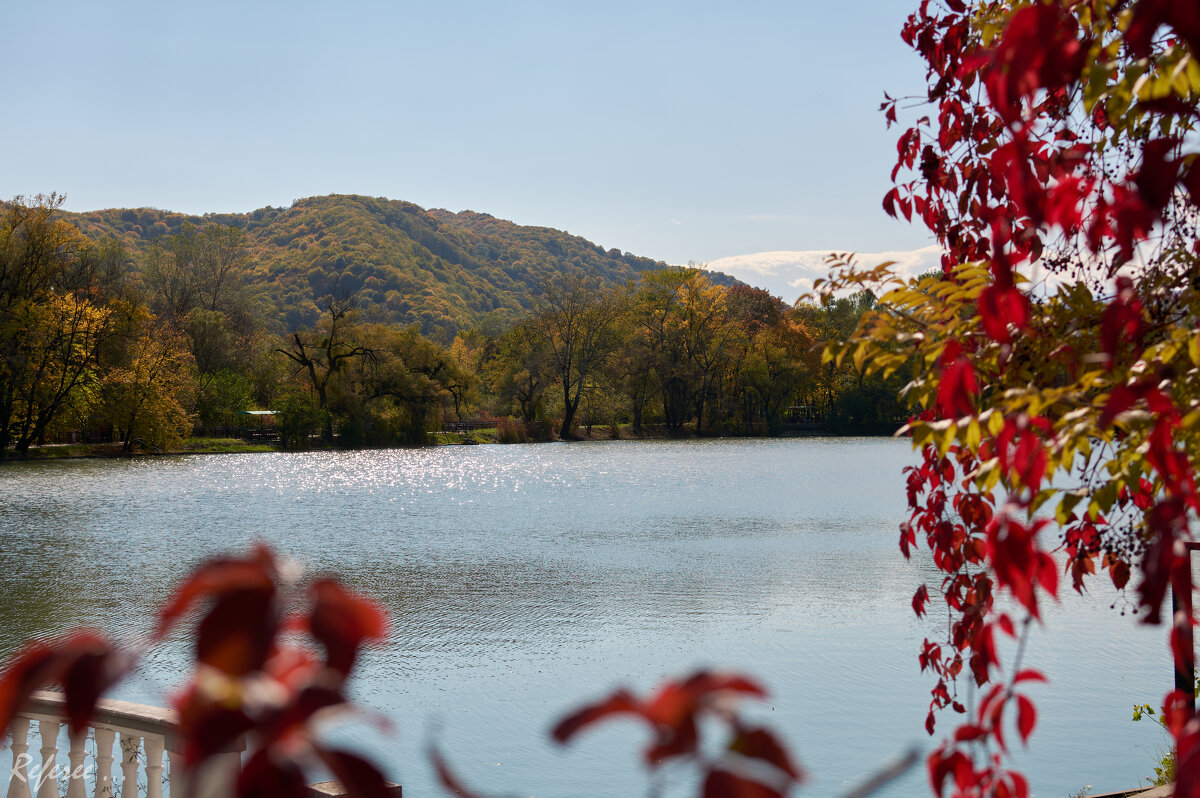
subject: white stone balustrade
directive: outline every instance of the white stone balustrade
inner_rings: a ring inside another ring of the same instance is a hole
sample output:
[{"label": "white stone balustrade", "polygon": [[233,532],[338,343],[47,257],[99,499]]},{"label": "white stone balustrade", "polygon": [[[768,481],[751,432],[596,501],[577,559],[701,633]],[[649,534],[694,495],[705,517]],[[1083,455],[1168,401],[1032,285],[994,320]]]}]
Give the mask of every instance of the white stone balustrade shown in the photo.
[{"label": "white stone balustrade", "polygon": [[[189,778],[184,778],[177,715],[173,710],[128,702],[104,699],[99,702],[91,726],[94,749],[89,752],[85,735],[69,741],[65,762],[60,761],[59,731],[66,728],[63,694],[42,691],[35,694],[28,706],[14,720],[10,728],[12,760],[11,777],[2,798],[60,798],[60,782],[66,785],[65,798],[119,798],[147,798],[225,798],[233,793],[233,784],[240,769],[244,742],[217,756]],[[311,798],[347,798],[339,783],[327,782],[309,787]],[[36,722],[39,746],[30,745],[31,721]],[[400,786],[390,785],[390,798],[402,798]],[[119,789],[114,778],[114,762],[119,770]],[[32,747],[37,747],[40,757],[29,754]],[[164,766],[164,753],[169,764]]]}]

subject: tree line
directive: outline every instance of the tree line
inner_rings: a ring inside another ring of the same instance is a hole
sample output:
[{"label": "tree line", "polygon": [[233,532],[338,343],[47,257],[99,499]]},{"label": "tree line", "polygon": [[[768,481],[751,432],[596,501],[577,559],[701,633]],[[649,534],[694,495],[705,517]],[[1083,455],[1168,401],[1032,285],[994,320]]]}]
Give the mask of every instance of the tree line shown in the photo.
[{"label": "tree line", "polygon": [[867,377],[853,365],[821,360],[821,343],[848,338],[875,300],[867,293],[792,307],[758,288],[715,285],[701,268],[655,269],[618,288],[584,275],[566,276],[545,286],[529,314],[504,330],[460,330],[448,345],[422,335],[419,327],[368,322],[355,291],[329,285],[315,325],[281,333],[270,300],[251,281],[253,263],[237,227],[183,227],[134,257],[118,243],[94,244],[57,213],[62,199],[53,195],[5,203],[0,219],[0,450],[26,455],[30,447],[79,433],[126,448],[174,449],[194,428],[236,427],[241,410],[274,409],[282,443],[300,449],[316,440],[338,446],[418,445],[446,421],[474,420],[496,425],[503,440],[569,438],[626,425],[633,435],[779,435],[789,417],[821,418],[832,431],[888,432],[903,412],[897,396],[907,376]]}]

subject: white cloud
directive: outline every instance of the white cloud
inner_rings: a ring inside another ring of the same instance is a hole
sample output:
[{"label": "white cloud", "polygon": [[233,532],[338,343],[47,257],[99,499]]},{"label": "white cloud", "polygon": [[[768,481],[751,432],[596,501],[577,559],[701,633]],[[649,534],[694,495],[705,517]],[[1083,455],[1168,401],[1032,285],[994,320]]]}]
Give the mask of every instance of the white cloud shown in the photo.
[{"label": "white cloud", "polygon": [[[748,254],[722,258],[705,264],[707,268],[729,274],[753,286],[764,289],[788,302],[793,302],[801,295],[811,291],[813,280],[827,276],[829,271],[825,260],[831,252],[844,250],[779,251]],[[941,249],[934,245],[916,250],[873,253],[857,253],[855,260],[861,267],[868,268],[886,261],[895,261],[894,270],[902,276],[915,276],[940,266]]]}]

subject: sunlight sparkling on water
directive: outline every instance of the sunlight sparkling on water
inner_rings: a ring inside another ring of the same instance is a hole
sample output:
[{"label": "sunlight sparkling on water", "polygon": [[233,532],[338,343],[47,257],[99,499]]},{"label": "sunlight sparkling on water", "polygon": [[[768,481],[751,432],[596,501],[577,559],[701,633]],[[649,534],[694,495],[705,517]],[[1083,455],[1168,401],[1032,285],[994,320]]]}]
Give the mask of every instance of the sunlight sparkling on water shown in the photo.
[{"label": "sunlight sparkling on water", "polygon": [[[422,751],[431,728],[466,779],[485,791],[544,796],[623,796],[645,792],[637,749],[643,736],[618,723],[585,735],[565,751],[551,748],[544,732],[563,711],[624,683],[642,690],[703,663],[745,668],[767,684],[773,698],[754,712],[784,733],[813,776],[803,795],[832,795],[909,745],[930,746],[921,729],[931,683],[917,671],[916,653],[926,630],[908,608],[912,593],[932,568],[899,556],[897,526],[905,511],[901,468],[914,459],[907,442],[875,438],[474,446],[368,452],[197,456],[135,460],[8,464],[0,472],[0,651],[7,654],[28,637],[89,624],[134,641],[147,634],[152,613],[187,570],[208,555],[264,539],[314,572],[334,572],[387,606],[393,620],[392,641],[366,658],[356,684],[358,700],[397,721],[397,737],[381,740],[372,728],[338,732],[378,755],[410,796],[437,795]],[[1097,580],[1098,595],[1048,608],[1045,630],[1035,630],[1028,663],[1048,671],[1054,684],[1032,690],[1042,716],[1031,753],[1021,757],[1038,796],[1064,796],[1087,784],[1113,789],[1135,785],[1152,771],[1152,754],[1163,742],[1157,728],[1129,721],[1132,704],[1158,701],[1171,683],[1162,630],[1145,630],[1120,617]],[[187,653],[177,641],[151,656],[121,696],[156,703],[181,677]],[[884,794],[897,796],[925,794],[924,768],[918,768]]]}]

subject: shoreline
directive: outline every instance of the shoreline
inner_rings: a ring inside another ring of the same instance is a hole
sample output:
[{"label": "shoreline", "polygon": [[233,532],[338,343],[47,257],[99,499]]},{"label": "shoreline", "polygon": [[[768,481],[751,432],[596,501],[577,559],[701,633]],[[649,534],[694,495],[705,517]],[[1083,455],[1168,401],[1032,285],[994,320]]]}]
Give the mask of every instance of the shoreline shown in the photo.
[{"label": "shoreline", "polygon": [[180,449],[160,451],[137,447],[132,451],[125,451],[119,443],[48,444],[31,448],[26,456],[19,456],[11,449],[0,463],[18,463],[76,459],[125,459],[214,454],[241,454],[295,451],[364,451],[373,448],[431,448],[467,445],[517,445],[560,442],[575,443],[617,440],[699,440],[735,437],[749,439],[787,439],[817,437],[890,437],[886,433],[870,432],[853,433],[807,429],[778,436],[760,435],[730,436],[726,435],[702,436],[691,433],[672,435],[661,425],[648,425],[641,435],[634,435],[631,429],[619,428],[615,436],[611,427],[594,428],[591,434],[581,429],[572,439],[533,440],[503,443],[499,440],[495,428],[468,432],[437,432],[429,434],[429,442],[422,446],[368,447],[317,447],[301,450],[287,450],[274,443],[257,443],[237,438],[188,438]]}]

